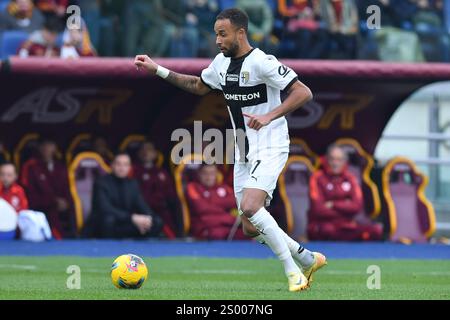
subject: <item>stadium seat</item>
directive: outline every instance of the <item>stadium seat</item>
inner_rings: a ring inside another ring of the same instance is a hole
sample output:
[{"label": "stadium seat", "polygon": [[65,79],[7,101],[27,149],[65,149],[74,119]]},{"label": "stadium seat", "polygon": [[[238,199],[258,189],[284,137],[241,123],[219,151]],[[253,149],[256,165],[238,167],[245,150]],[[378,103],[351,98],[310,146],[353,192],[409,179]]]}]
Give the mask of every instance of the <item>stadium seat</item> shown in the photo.
[{"label": "stadium seat", "polygon": [[428,178],[423,173],[419,171],[413,161],[403,157],[395,157],[388,162],[384,168],[382,174],[382,184],[385,206],[388,216],[390,233],[389,237],[391,241],[397,241],[407,243],[412,242],[425,242],[431,237],[435,230],[435,214],[433,206],[427,199],[424,192],[425,188],[428,183]]},{"label": "stadium seat", "polygon": [[219,0],[219,6],[220,10],[222,10],[230,8],[235,7],[236,3],[236,0]]},{"label": "stadium seat", "polygon": [[12,55],[16,55],[18,50],[23,42],[27,40],[29,36],[28,32],[18,31],[6,31],[1,34],[0,41],[0,59],[5,59]]},{"label": "stadium seat", "polygon": [[[337,140],[335,143],[345,149],[349,157],[349,169],[357,178],[361,185],[364,199],[364,213],[373,219],[379,215],[381,211],[381,202],[378,189],[370,175],[374,165],[374,160],[372,156],[366,152],[356,140],[349,138],[343,138]],[[364,220],[362,216],[362,220]]]},{"label": "stadium seat", "polygon": [[[191,222],[189,207],[185,195],[187,184],[192,181],[196,179],[197,173],[203,161],[203,156],[198,154],[192,154],[186,156],[181,160],[179,165],[175,167],[174,174],[175,180],[175,184],[177,195],[181,204],[182,209],[183,229],[184,235],[189,235],[190,229],[190,220]],[[219,171],[218,176],[218,180],[220,184],[223,180],[223,175]]]},{"label": "stadium seat", "polygon": [[8,150],[4,149],[2,151],[1,149],[1,154],[3,159],[7,161],[11,161],[11,155]]},{"label": "stadium seat", "polygon": [[77,230],[80,232],[91,211],[91,206],[93,187],[96,178],[110,172],[110,168],[104,161],[102,157],[96,153],[92,152],[81,152],[75,157],[70,165],[68,170],[70,191],[74,202],[76,216]]},{"label": "stadium seat", "polygon": [[[28,160],[38,155],[38,147],[40,135],[36,133],[30,133],[23,136],[19,141],[14,151],[13,156],[13,161],[19,173],[23,173],[23,167],[27,166]],[[62,153],[59,148],[57,148],[56,155],[56,159],[61,160],[62,158]]]},{"label": "stadium seat", "polygon": [[22,137],[14,151],[14,157],[13,161],[19,171],[22,165],[22,164],[32,157],[37,155],[38,147],[38,142],[40,135],[36,133],[29,133]]},{"label": "stadium seat", "polygon": [[[138,160],[137,159],[137,155],[138,151],[141,146],[141,144],[147,140],[146,135],[133,134],[128,136],[127,136],[122,142],[119,147],[119,151],[123,152],[127,152],[130,156],[133,162]],[[158,153],[158,157],[156,162],[156,166],[160,168],[163,165],[164,161],[164,156],[159,150]]]},{"label": "stadium seat", "polygon": [[303,139],[297,138],[293,137],[295,138],[291,138],[290,147],[290,154],[293,155],[297,155],[302,156],[307,158],[315,168],[318,168],[320,164],[320,159],[318,155],[312,151],[308,145]]},{"label": "stadium seat", "polygon": [[79,134],[73,138],[66,151],[66,159],[67,165],[70,165],[75,156],[82,152],[86,152],[90,150],[91,150],[92,145],[91,141],[92,137],[92,135],[88,133],[81,133],[83,134]]},{"label": "stadium seat", "polygon": [[11,1],[7,0],[0,0],[0,13],[6,11],[9,3]]},{"label": "stadium seat", "polygon": [[304,156],[294,155],[295,156],[290,156],[279,178],[278,182],[279,192],[285,208],[288,234],[297,240],[302,241],[306,240],[307,236],[307,222],[308,224],[307,214],[309,207],[309,179],[315,169],[313,165],[308,158]]}]

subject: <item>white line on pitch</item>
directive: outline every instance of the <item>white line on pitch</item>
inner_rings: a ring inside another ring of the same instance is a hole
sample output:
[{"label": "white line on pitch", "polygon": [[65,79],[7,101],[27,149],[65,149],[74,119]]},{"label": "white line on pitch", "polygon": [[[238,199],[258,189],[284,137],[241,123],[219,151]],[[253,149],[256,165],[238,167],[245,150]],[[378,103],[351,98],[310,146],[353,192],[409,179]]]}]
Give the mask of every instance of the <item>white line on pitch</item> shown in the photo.
[{"label": "white line on pitch", "polygon": [[0,264],[0,268],[7,269],[12,269],[29,270],[36,270],[37,268],[37,266],[33,265],[27,265],[9,264]]}]

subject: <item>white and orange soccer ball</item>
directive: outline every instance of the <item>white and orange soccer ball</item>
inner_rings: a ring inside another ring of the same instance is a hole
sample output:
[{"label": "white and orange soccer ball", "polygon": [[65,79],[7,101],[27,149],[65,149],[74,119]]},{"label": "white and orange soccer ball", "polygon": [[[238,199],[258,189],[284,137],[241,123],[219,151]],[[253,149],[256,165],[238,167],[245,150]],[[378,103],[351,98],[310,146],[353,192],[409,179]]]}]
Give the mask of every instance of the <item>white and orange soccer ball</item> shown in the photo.
[{"label": "white and orange soccer ball", "polygon": [[142,258],[132,254],[127,254],[119,256],[115,259],[112,265],[111,270],[111,279],[113,283],[117,288],[132,289],[137,289],[141,287],[147,279],[148,275],[148,270],[146,265]]}]

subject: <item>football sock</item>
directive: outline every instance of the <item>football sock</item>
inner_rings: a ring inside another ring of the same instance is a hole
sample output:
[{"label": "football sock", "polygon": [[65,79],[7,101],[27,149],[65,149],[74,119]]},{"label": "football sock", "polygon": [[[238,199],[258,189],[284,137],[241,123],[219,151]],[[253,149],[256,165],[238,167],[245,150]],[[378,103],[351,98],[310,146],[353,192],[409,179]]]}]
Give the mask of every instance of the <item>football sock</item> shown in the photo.
[{"label": "football sock", "polygon": [[[313,253],[304,247],[294,240],[289,236],[280,228],[283,234],[284,239],[294,260],[298,262],[303,268],[307,268],[311,266],[314,262],[314,257]],[[262,244],[266,244],[265,240],[264,235],[260,234],[252,238]]]},{"label": "football sock", "polygon": [[307,268],[311,266],[314,262],[315,258],[312,252],[307,249],[294,240],[288,235],[283,231],[282,231],[284,238],[285,241],[290,251],[292,256],[303,268]]},{"label": "football sock", "polygon": [[262,234],[258,234],[258,235],[253,237],[253,239],[260,243],[261,244],[265,245],[266,243],[264,239],[264,236]]},{"label": "football sock", "polygon": [[283,233],[274,219],[266,209],[262,206],[253,216],[248,219],[258,230],[263,237],[263,239],[272,250],[277,256],[283,264],[286,275],[293,272],[300,272],[300,270],[294,261],[288,246],[284,239]]}]

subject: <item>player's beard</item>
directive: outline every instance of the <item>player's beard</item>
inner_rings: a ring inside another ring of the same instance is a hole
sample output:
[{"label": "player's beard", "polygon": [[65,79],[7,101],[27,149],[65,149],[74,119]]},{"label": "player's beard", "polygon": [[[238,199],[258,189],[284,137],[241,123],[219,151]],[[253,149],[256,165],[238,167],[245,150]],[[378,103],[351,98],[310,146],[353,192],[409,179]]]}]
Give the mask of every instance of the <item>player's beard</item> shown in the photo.
[{"label": "player's beard", "polygon": [[226,57],[236,57],[236,56],[239,51],[239,43],[236,41],[231,44],[229,49],[223,52],[223,55]]}]

